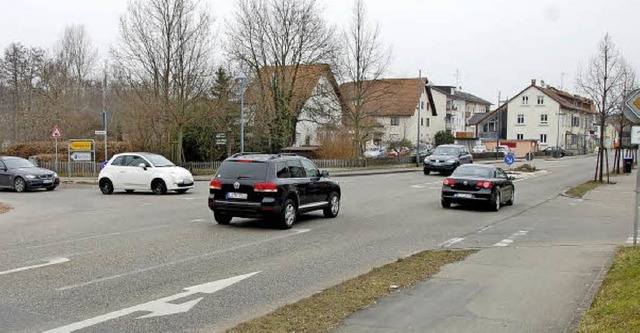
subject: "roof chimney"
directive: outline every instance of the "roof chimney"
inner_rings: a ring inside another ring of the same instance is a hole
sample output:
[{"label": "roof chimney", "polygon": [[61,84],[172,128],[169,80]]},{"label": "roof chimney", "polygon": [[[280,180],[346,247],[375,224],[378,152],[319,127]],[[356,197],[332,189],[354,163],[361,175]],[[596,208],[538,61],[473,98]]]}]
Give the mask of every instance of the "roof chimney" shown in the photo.
[{"label": "roof chimney", "polygon": [[531,86],[536,86],[536,79],[532,79],[531,82]]}]

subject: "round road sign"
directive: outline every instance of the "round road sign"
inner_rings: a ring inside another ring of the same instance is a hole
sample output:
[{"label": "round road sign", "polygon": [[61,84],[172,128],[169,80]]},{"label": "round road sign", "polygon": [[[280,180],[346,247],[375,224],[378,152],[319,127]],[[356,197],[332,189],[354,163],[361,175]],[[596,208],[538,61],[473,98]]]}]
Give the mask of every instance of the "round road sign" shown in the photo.
[{"label": "round road sign", "polygon": [[511,165],[514,163],[515,159],[513,154],[510,153],[505,156],[504,161],[506,164],[510,166]]},{"label": "round road sign", "polygon": [[526,161],[531,162],[533,159],[534,161],[535,154],[532,152],[528,152],[525,156]]}]

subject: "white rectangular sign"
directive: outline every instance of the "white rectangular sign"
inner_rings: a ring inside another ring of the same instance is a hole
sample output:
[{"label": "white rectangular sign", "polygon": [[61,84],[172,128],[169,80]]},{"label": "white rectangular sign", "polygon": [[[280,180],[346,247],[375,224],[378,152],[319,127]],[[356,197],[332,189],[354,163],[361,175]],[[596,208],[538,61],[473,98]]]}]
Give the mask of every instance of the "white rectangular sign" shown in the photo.
[{"label": "white rectangular sign", "polygon": [[108,133],[104,130],[96,130],[95,133],[95,135],[105,135]]},{"label": "white rectangular sign", "polygon": [[71,160],[74,161],[90,161],[92,160],[91,155],[93,153],[89,152],[73,152],[70,156]]},{"label": "white rectangular sign", "polygon": [[631,144],[636,145],[636,144],[640,144],[640,126],[632,126],[631,133]]}]

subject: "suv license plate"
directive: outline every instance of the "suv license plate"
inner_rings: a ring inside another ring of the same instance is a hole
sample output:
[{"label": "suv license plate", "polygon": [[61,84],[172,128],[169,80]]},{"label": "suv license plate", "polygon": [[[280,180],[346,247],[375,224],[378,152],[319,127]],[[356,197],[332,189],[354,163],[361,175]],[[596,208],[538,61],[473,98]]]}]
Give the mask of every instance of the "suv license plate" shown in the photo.
[{"label": "suv license plate", "polygon": [[241,199],[246,200],[247,198],[247,193],[246,193],[228,192],[226,196],[228,200],[229,199]]},{"label": "suv license plate", "polygon": [[474,195],[470,194],[459,193],[455,195],[455,197],[460,198],[473,198],[473,196]]}]

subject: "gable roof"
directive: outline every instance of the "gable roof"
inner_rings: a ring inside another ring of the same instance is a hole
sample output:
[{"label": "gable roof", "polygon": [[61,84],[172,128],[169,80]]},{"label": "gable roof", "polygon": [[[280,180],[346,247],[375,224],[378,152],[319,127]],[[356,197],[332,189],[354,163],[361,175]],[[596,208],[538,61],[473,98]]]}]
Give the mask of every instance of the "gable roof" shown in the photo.
[{"label": "gable roof", "polygon": [[595,113],[593,101],[587,98],[569,93],[550,86],[544,87],[537,86],[532,83],[532,85],[528,86],[506,102],[505,104],[512,102],[524,92],[530,88],[535,88],[543,93],[555,101],[559,103],[561,108],[582,112],[591,113]]},{"label": "gable roof", "polygon": [[[279,84],[289,85],[293,85],[290,109],[298,112],[312,96],[321,78],[325,76],[339,100],[341,107],[344,108],[345,104],[336,80],[328,64],[314,64],[312,65],[306,65],[279,67],[273,66],[264,67],[260,69],[257,76],[252,80],[247,89],[246,96],[247,103],[265,103],[272,109],[274,104],[271,86],[272,80],[277,79]],[[284,89],[288,90],[290,86]]]},{"label": "gable roof", "polygon": [[[492,103],[474,95],[457,89],[453,86],[433,86],[433,88],[443,93],[449,97],[453,97],[455,99],[467,101],[488,106],[492,105]],[[451,93],[451,89],[455,89],[452,95]]]},{"label": "gable roof", "polygon": [[573,95],[567,92],[557,89],[553,87],[540,87],[536,86],[536,87],[561,105],[561,107],[572,110],[590,113],[595,113],[595,109],[593,109],[593,103],[590,99],[576,95]]},{"label": "gable roof", "polygon": [[[417,78],[407,78],[403,79],[383,79],[372,81],[366,81],[362,83],[367,85],[366,92],[365,102],[363,106],[363,113],[373,116],[380,116],[382,117],[395,116],[409,117],[414,115],[416,108],[419,104],[425,82]],[[354,99],[356,87],[354,81],[340,85],[340,90],[346,101],[350,101]],[[351,106],[352,102],[347,104]]]}]

